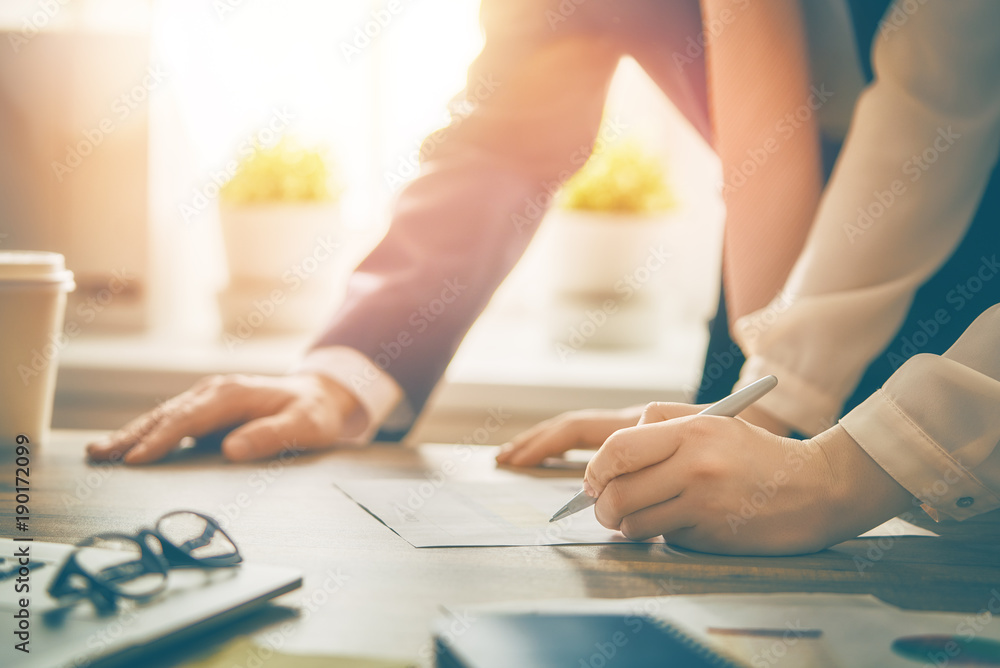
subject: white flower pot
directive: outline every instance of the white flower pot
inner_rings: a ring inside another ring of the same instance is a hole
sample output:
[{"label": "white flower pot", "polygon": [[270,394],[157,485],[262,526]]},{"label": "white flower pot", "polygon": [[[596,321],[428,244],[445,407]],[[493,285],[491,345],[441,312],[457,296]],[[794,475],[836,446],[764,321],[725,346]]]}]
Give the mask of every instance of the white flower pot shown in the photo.
[{"label": "white flower pot", "polygon": [[549,213],[547,223],[550,227],[550,294],[549,324],[553,341],[575,348],[636,348],[653,346],[657,343],[664,298],[663,286],[672,265],[672,250],[663,241],[674,221],[674,214],[639,215],[554,209]]},{"label": "white flower pot", "polygon": [[302,283],[298,285],[271,287],[260,284],[253,286],[228,286],[217,294],[217,299],[223,326],[223,336],[227,347],[231,350],[258,335],[287,334],[314,331],[330,317],[334,295],[315,284]]},{"label": "white flower pot", "polygon": [[555,228],[551,234],[555,246],[551,266],[551,285],[555,293],[583,294],[614,294],[616,285],[625,277],[646,263],[651,253],[663,244],[665,231],[672,218],[670,213],[646,215],[553,209],[547,216],[547,224]]},{"label": "white flower pot", "polygon": [[[313,261],[308,259],[322,260],[326,254],[323,247],[335,244],[339,217],[337,203],[320,202],[316,203],[281,203],[234,206],[220,205],[220,219],[230,278],[233,284],[244,282],[275,282],[305,263],[312,267]],[[312,273],[327,275],[332,271],[332,262],[320,261]]]},{"label": "white flower pot", "polygon": [[230,278],[228,286],[218,294],[218,301],[227,343],[238,344],[259,333],[283,333],[312,330],[328,317],[339,252],[338,209],[335,203],[283,203],[220,207],[220,218]]}]

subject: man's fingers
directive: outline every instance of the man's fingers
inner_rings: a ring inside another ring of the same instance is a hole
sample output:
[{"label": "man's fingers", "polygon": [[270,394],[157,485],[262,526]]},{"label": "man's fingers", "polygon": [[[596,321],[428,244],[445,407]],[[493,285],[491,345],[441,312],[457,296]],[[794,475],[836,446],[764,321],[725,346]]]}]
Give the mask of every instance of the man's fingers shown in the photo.
[{"label": "man's fingers", "polygon": [[200,391],[196,389],[192,389],[161,404],[152,410],[136,418],[122,428],[98,441],[88,444],[86,450],[89,457],[96,461],[103,461],[119,459],[139,443],[165,420],[170,418],[190,405]]},{"label": "man's fingers", "polygon": [[88,457],[94,461],[106,461],[119,459],[134,446],[138,439],[152,428],[158,421],[160,416],[154,411],[138,417],[119,430],[87,445],[86,450]]},{"label": "man's fingers", "polygon": [[683,490],[683,481],[675,471],[676,467],[673,461],[667,460],[633,473],[629,473],[613,479],[605,488],[598,499],[595,508],[595,513],[599,523],[610,529],[620,529],[623,518],[646,508],[662,503],[680,495]]},{"label": "man's fingers", "polygon": [[653,402],[647,404],[638,423],[639,425],[655,423],[695,414],[702,410],[705,406],[681,403],[659,402]]},{"label": "man's fingers", "polygon": [[621,522],[619,530],[628,538],[632,540],[646,540],[653,537],[665,534],[670,534],[694,526],[692,515],[681,496],[643,509],[626,516]]},{"label": "man's fingers", "polygon": [[143,464],[158,460],[178,445],[182,438],[197,437],[213,432],[254,417],[270,408],[265,402],[249,400],[247,394],[259,390],[232,382],[222,391],[205,391],[176,404],[171,410],[167,411],[157,425],[134,446],[124,457],[127,464]]},{"label": "man's fingers", "polygon": [[247,461],[275,456],[285,450],[304,449],[315,449],[334,446],[336,440],[315,427],[309,415],[300,410],[287,410],[277,414],[260,417],[245,424],[228,434],[222,442],[222,451],[224,456],[233,461]]},{"label": "man's fingers", "polygon": [[93,459],[110,459],[123,455],[127,464],[143,464],[157,460],[173,449],[186,437],[198,437],[233,428],[244,422],[256,420],[244,429],[237,429],[223,441],[224,454],[232,460],[246,460],[278,454],[286,447],[321,447],[335,444],[341,433],[344,419],[354,408],[353,399],[348,392],[332,381],[324,382],[320,376],[304,374],[277,378],[239,375],[215,376],[201,380],[190,390],[168,401],[102,441],[88,446],[88,451]]}]

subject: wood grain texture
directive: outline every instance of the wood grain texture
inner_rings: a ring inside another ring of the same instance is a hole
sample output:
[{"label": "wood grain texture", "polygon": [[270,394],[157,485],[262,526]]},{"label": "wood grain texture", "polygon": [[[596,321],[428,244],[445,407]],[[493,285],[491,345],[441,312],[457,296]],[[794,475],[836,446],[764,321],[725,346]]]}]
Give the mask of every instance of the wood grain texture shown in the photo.
[{"label": "wood grain texture", "polygon": [[[82,447],[95,433],[57,431],[49,444],[32,448],[30,534],[36,539],[71,543],[93,533],[110,530],[133,531],[172,509],[190,508],[216,515],[239,544],[248,561],[292,565],[305,571],[304,589],[278,600],[299,613],[275,608],[160,659],[156,665],[177,665],[237,633],[279,633],[284,649],[421,659],[430,658],[430,625],[441,605],[540,598],[619,597],[717,592],[779,592],[783,591],[869,593],[905,608],[979,612],[1000,583],[1000,514],[993,513],[959,524],[935,524],[919,512],[915,522],[941,533],[943,537],[854,540],[817,554],[792,557],[725,557],[672,549],[662,545],[551,546],[480,548],[413,548],[332,485],[333,472],[368,477],[422,477],[446,469],[461,477],[492,469],[494,448],[475,448],[472,456],[460,457],[452,445],[388,446],[289,456],[282,461],[237,465],[225,462],[213,448],[198,446],[147,468],[87,464]],[[0,536],[14,534],[14,463],[0,462]]]}]

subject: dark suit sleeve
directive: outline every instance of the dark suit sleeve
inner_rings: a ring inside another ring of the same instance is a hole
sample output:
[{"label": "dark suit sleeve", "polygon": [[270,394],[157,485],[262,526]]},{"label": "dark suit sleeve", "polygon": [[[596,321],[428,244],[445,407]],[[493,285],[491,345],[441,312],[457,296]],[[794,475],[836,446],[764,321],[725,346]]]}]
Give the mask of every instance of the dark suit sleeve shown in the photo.
[{"label": "dark suit sleeve", "polygon": [[470,69],[463,110],[447,128],[425,139],[419,175],[402,189],[394,205],[391,224],[385,237],[351,276],[345,301],[316,346],[343,345],[361,351],[397,381],[414,411],[419,412],[472,323],[525,249],[554,191],[587,159],[600,124],[608,84],[624,48],[620,40],[600,35],[591,17],[580,14],[577,26],[555,24],[544,3],[522,0],[484,1],[482,15],[486,36],[486,48]]}]

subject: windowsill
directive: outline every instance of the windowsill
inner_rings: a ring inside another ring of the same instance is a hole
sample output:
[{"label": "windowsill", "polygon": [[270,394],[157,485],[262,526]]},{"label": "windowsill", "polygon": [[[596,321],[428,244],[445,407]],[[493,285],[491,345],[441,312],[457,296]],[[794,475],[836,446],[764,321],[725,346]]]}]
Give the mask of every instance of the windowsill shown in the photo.
[{"label": "windowsill", "polygon": [[[616,350],[578,350],[564,361],[537,319],[487,316],[468,335],[431,403],[428,414],[445,416],[480,415],[489,408],[501,408],[528,421],[570,410],[588,407],[623,407],[653,400],[676,401],[686,399],[698,377],[706,343],[706,328],[694,322],[667,328],[656,349]],[[71,341],[61,355],[54,426],[80,428],[112,428],[186,388],[203,375],[224,373],[282,374],[290,368],[310,342],[310,336],[255,337],[231,351],[222,340],[180,342],[153,334],[137,335],[90,335]]]}]

